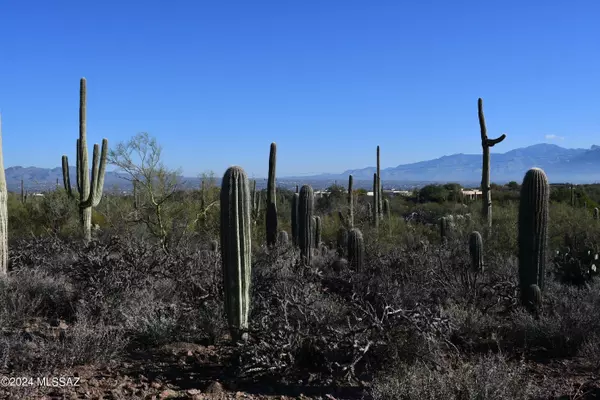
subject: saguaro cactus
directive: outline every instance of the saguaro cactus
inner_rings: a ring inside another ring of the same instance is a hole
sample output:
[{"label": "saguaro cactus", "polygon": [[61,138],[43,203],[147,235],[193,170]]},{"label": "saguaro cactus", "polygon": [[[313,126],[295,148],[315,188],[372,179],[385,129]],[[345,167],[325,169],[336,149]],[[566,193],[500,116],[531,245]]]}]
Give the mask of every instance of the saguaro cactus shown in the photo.
[{"label": "saguaro cactus", "polygon": [[388,218],[390,217],[391,211],[389,201],[390,200],[386,198],[383,202],[383,208],[382,210],[385,217]]},{"label": "saguaro cactus", "polygon": [[347,244],[348,252],[348,260],[350,264],[356,271],[360,271],[363,269],[364,257],[364,242],[362,232],[357,228],[352,228],[348,234]]},{"label": "saguaro cactus", "polygon": [[287,246],[289,242],[289,237],[287,232],[282,230],[282,231],[279,232],[278,237],[278,245],[283,246]]},{"label": "saguaro cactus", "polygon": [[380,171],[380,146],[377,146],[377,168],[376,166],[377,172],[377,188],[378,192],[377,201],[377,214],[380,220],[381,219],[382,219],[383,214],[382,209],[383,208],[382,199],[383,195],[381,178]]},{"label": "saguaro cactus", "polygon": [[439,220],[440,232],[440,236],[443,243],[447,241],[449,233],[449,226],[448,219],[445,217],[441,217]]},{"label": "saguaro cactus", "polygon": [[314,219],[315,240],[315,248],[318,248],[321,243],[321,234],[322,230],[321,217],[319,216],[315,216]]},{"label": "saguaro cactus", "polygon": [[8,213],[7,202],[8,196],[6,178],[3,160],[2,135],[2,125],[1,114],[0,117],[0,276],[6,276],[8,271]]},{"label": "saguaro cactus", "polygon": [[249,183],[247,175],[241,167],[233,166],[226,170],[223,178],[220,199],[220,235],[225,305],[232,341],[247,340],[248,319],[250,308],[251,260],[251,212]]},{"label": "saguaro cactus", "polygon": [[481,186],[482,194],[482,215],[486,220],[488,228],[492,228],[492,207],[490,175],[490,148],[501,142],[507,137],[504,133],[499,137],[495,139],[489,139],[487,135],[487,129],[484,116],[483,107],[483,101],[480,97],[478,100],[478,113],[480,128],[483,153],[482,178]]},{"label": "saguaro cactus", "polygon": [[379,206],[378,207],[379,202],[378,197],[379,193],[378,186],[378,182],[377,173],[374,173],[373,180],[373,205],[372,209],[373,217],[373,225],[376,229],[379,225],[379,216],[378,212]]},{"label": "saguaro cactus", "polygon": [[312,220],[314,209],[314,192],[311,186],[304,184],[300,190],[299,198],[298,217],[298,240],[301,253],[301,256],[306,264],[310,264],[312,260],[312,245],[314,242],[314,230],[312,224]]},{"label": "saguaro cactus", "polygon": [[276,173],[276,143],[272,142],[270,147],[269,166],[267,189],[267,202],[266,225],[266,240],[268,246],[274,246],[276,243],[278,222],[277,217],[276,194],[276,185],[275,181]]},{"label": "saguaro cactus", "polygon": [[469,248],[471,260],[471,265],[473,272],[483,272],[483,240],[481,235],[478,231],[473,231],[469,237]]},{"label": "saguaro cactus", "polygon": [[292,239],[292,243],[294,246],[298,245],[298,220],[299,198],[299,193],[294,193],[292,198],[291,215],[291,225]]},{"label": "saguaro cactus", "polygon": [[353,176],[349,174],[348,193],[348,225],[351,229],[354,225],[354,211],[353,190]]},{"label": "saguaro cactus", "polygon": [[519,265],[519,277],[522,300],[523,305],[530,303],[529,293],[531,285],[537,285],[542,292],[544,288],[544,283],[546,260],[547,234],[549,215],[549,184],[545,172],[538,168],[533,168],[526,173],[522,185],[520,196],[518,223]]},{"label": "saguaro cactus", "polygon": [[[84,240],[87,244],[91,239],[91,225],[92,207],[97,207],[102,197],[108,148],[108,142],[105,137],[102,141],[102,146],[101,155],[99,155],[99,145],[94,143],[93,153],[91,183],[88,168],[88,158],[86,128],[86,81],[83,77],[80,81],[79,133],[79,138],[76,142],[76,153],[77,187],[79,194],[78,204],[80,212],[80,216]],[[62,155],[63,183],[67,192],[72,198],[76,198],[71,188],[69,172],[68,156]]]}]

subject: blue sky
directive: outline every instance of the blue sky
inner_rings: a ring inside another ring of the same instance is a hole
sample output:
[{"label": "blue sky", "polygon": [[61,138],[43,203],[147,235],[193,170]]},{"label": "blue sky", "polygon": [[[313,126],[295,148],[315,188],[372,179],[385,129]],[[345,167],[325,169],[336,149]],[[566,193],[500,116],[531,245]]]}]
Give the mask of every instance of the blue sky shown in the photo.
[{"label": "blue sky", "polygon": [[211,169],[220,176],[229,165],[242,165],[251,176],[260,177],[266,175],[270,142],[278,143],[278,176],[332,172],[374,165],[376,145],[382,145],[382,168],[457,153],[480,153],[476,98],[483,97],[490,136],[508,135],[493,151],[500,152],[542,142],[552,142],[565,147],[587,147],[600,142],[600,3],[596,0],[568,1],[360,1],[352,0],[154,1],[4,1],[0,15],[0,109],[2,113],[5,166],[57,167],[64,152],[73,160],[77,131],[79,77],[88,78],[88,141],[98,143],[106,136],[112,146],[144,130],[161,142],[166,165],[181,169],[189,177]]}]

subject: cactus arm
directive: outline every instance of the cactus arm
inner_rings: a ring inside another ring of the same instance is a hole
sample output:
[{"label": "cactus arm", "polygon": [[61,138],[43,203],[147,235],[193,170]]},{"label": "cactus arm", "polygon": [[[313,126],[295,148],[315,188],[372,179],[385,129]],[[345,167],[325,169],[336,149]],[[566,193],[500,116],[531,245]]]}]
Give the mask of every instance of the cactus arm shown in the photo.
[{"label": "cactus arm", "polygon": [[103,193],[104,180],[105,176],[107,160],[108,148],[108,141],[105,137],[102,142],[102,149],[100,158],[99,165],[96,159],[97,148],[98,146],[96,143],[94,146],[94,159],[93,172],[96,171],[97,172],[95,176],[92,180],[93,196],[91,190],[89,196],[92,202],[92,207],[97,207],[102,197]]},{"label": "cactus arm", "polygon": [[81,173],[81,154],[80,141],[78,138],[76,141],[76,179],[77,189],[78,193],[82,193],[82,177],[80,171]]},{"label": "cactus arm", "polygon": [[503,133],[501,136],[495,139],[487,139],[486,142],[487,147],[493,147],[494,145],[499,143],[503,141],[506,137],[505,133],[504,135]]},{"label": "cactus arm", "polygon": [[68,157],[64,154],[62,157],[62,165],[63,181],[64,187],[66,191],[70,197],[74,197],[73,194],[70,181],[70,177],[68,161]]}]

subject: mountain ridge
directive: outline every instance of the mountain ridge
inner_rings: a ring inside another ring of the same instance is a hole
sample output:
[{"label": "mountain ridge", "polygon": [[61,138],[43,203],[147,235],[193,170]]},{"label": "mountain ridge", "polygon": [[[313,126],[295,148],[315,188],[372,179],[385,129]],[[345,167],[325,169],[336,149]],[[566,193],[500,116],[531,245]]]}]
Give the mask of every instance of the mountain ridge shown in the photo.
[{"label": "mountain ridge", "polygon": [[[521,148],[513,149],[503,153],[491,153],[491,172],[492,182],[501,183],[512,181],[520,182],[528,168],[539,167],[545,170],[551,182],[591,183],[600,182],[600,146],[594,145],[587,149],[580,148],[572,149],[564,148],[555,144],[541,143]],[[472,154],[458,153],[427,160],[380,169],[383,182],[452,182],[472,184],[481,181],[481,154]],[[19,165],[6,168],[5,173],[9,190],[20,190],[20,180],[23,179],[26,189],[49,190],[56,186],[57,179],[58,186],[62,187],[62,167],[42,168],[33,166],[25,167]],[[298,182],[345,181],[351,173],[355,180],[371,181],[376,170],[375,165],[363,168],[349,169],[341,173],[324,173],[316,175],[277,177],[281,181],[293,181]],[[114,171],[107,171],[105,178],[105,190],[115,186],[121,189],[130,189],[130,182],[125,179],[125,174]],[[184,177],[187,187],[195,186],[199,184],[201,178]],[[70,177],[77,176],[73,165],[70,169]],[[256,178],[260,182],[264,178]]]}]

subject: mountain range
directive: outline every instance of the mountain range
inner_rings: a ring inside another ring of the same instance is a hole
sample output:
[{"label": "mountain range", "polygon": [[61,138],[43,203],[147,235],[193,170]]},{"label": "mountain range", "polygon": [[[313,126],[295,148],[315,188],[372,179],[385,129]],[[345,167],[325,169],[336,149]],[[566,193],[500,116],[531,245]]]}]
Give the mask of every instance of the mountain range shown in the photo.
[{"label": "mountain range", "polygon": [[[528,147],[515,149],[504,153],[492,153],[490,162],[491,180],[496,183],[506,183],[510,181],[522,181],[525,172],[532,167],[538,167],[544,169],[550,181],[554,183],[566,182],[575,183],[591,183],[600,182],[600,146],[592,145],[590,149],[567,149],[554,144],[537,144]],[[439,182],[475,183],[481,181],[482,167],[482,154],[465,154],[459,153],[430,160],[381,169],[381,181],[408,182],[420,181]],[[325,174],[319,175],[325,179],[341,179],[351,174],[355,179],[372,180],[377,168],[373,166],[360,169],[347,170],[340,174]]]},{"label": "mountain range", "polygon": [[[539,167],[545,171],[552,183],[568,182],[573,183],[593,183],[600,182],[600,146],[594,145],[589,149],[567,149],[554,144],[539,144],[516,149],[503,153],[491,153],[491,181],[497,183],[505,183],[511,181],[520,182],[528,168]],[[481,179],[482,167],[482,154],[464,154],[460,153],[430,160],[381,169],[381,178],[384,184],[395,183],[396,185],[435,182],[456,182],[465,185],[478,185]],[[8,189],[12,191],[19,191],[22,178],[27,190],[49,190],[55,187],[57,183],[62,187],[62,168],[15,167],[5,169]],[[349,169],[340,174],[325,173],[313,176],[291,177],[278,177],[279,182],[287,182],[288,186],[297,184],[322,182],[323,186],[334,181],[345,182],[351,173],[359,186],[368,187],[377,168],[373,166],[359,169]],[[131,186],[120,172],[106,172],[104,188],[109,189],[113,187],[128,190]],[[198,187],[201,179],[184,177],[187,187]],[[75,168],[71,167],[70,171],[72,183],[74,186]],[[258,180],[257,186],[262,187],[262,180]]]}]

